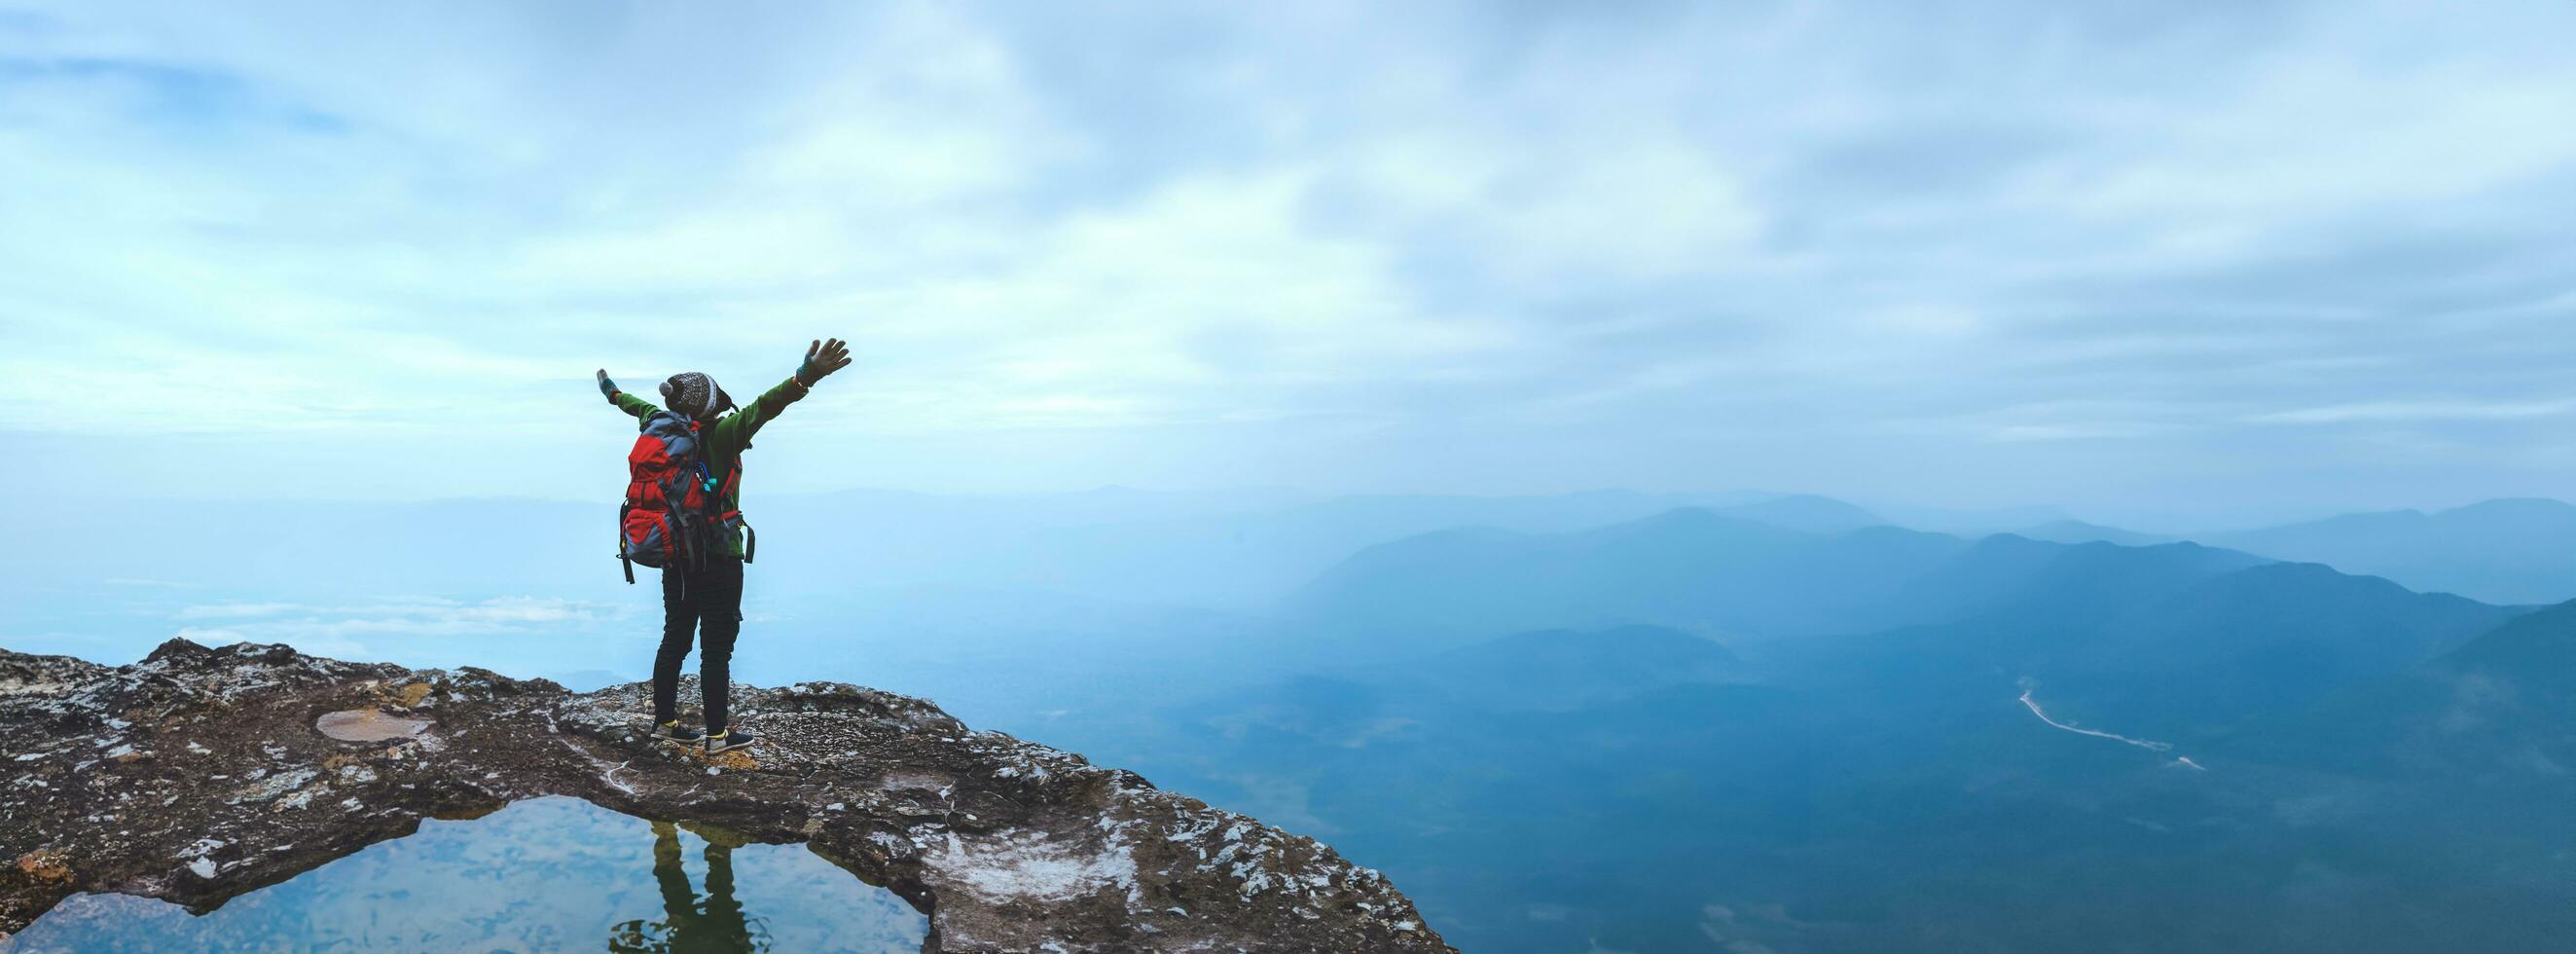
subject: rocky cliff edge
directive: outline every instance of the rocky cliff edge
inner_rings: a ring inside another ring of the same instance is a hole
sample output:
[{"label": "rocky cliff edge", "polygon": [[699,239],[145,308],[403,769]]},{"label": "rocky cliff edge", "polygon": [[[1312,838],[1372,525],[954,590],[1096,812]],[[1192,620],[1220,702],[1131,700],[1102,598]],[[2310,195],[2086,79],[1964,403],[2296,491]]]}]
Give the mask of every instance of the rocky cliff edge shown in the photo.
[{"label": "rocky cliff edge", "polygon": [[546,680],[516,680],[479,669],[418,670],[309,657],[284,646],[244,644],[212,648],[174,639],[137,664],[118,667],[0,650],[0,938],[19,930],[73,892],[111,892],[163,898],[201,912],[379,842],[413,833],[423,817],[475,817],[517,800],[561,794],[641,817],[713,823],[760,841],[800,844],[906,899],[929,918],[928,951],[1451,951],[1380,873],[1349,863],[1323,844],[1155,787],[1139,776],[998,733],[974,731],[925,701],[833,682],[736,691],[737,721],[766,737],[752,750],[709,757],[650,739],[647,688],[639,683],[578,695]]}]

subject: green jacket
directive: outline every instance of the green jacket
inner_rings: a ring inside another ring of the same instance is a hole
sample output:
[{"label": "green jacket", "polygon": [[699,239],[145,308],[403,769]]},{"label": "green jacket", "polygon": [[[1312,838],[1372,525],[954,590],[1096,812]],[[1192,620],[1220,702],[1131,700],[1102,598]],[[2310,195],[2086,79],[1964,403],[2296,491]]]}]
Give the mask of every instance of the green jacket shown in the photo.
[{"label": "green jacket", "polygon": [[[809,389],[792,376],[758,397],[753,403],[702,427],[704,450],[710,470],[719,475],[727,473],[738,463],[741,453],[751,447],[751,438],[764,425],[791,404],[805,397]],[[611,403],[642,422],[663,409],[645,400],[620,390],[608,396]],[[727,524],[728,545],[734,557],[741,558],[745,552],[740,520]],[[738,482],[720,503],[719,512],[740,511]]]}]

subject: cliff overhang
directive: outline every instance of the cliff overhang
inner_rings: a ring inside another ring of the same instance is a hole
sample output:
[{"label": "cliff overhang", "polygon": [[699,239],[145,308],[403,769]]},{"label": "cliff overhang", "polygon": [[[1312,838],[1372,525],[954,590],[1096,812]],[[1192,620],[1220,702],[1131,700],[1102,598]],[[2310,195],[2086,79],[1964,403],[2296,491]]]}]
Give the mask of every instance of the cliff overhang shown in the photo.
[{"label": "cliff overhang", "polygon": [[522,799],[562,794],[642,817],[716,824],[761,842],[805,844],[865,880],[892,889],[928,917],[927,951],[1129,950],[1450,951],[1390,882],[1316,842],[1154,787],[1140,776],[999,733],[971,730],[927,701],[834,682],[736,690],[738,721],[766,736],[753,750],[711,756],[651,739],[645,686],[636,683],[579,695],[545,680],[515,680],[482,669],[426,670],[323,659],[271,644],[207,647],[176,639],[128,667],[0,651],[0,938],[16,932],[74,892],[110,892],[163,898],[202,912],[378,842],[411,834],[425,817],[473,817]]}]

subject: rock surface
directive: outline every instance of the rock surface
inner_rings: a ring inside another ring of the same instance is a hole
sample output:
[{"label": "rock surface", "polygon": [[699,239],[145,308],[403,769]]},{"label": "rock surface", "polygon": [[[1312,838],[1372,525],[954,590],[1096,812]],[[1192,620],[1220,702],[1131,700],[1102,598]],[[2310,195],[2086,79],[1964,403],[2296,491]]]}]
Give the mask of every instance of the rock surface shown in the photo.
[{"label": "rock surface", "polygon": [[645,685],[575,695],[546,680],[514,680],[481,669],[418,670],[307,657],[283,646],[205,647],[176,639],[130,667],[0,652],[0,939],[21,929],[73,892],[114,892],[163,898],[203,911],[381,841],[413,833],[422,817],[472,817],[524,798],[565,794],[637,816],[716,823],[762,841],[805,844],[866,880],[892,889],[929,917],[928,951],[1140,950],[1450,951],[1385,877],[1341,859],[1332,849],[1056,750],[964,726],[926,701],[831,682],[736,691],[737,721],[766,737],[749,752],[707,757],[651,740]]}]

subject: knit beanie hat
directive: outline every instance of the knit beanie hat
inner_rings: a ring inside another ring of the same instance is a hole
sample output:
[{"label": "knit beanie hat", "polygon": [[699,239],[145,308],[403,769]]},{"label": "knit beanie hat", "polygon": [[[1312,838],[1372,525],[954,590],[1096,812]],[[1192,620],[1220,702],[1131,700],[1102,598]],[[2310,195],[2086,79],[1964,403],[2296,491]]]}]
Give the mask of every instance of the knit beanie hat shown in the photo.
[{"label": "knit beanie hat", "polygon": [[659,390],[669,408],[684,415],[703,420],[711,419],[723,411],[737,407],[709,375],[698,372],[684,372],[672,376],[662,383]]}]

